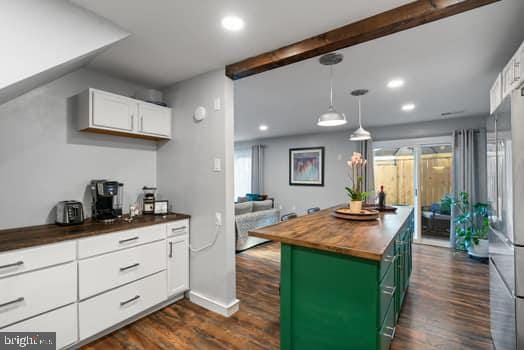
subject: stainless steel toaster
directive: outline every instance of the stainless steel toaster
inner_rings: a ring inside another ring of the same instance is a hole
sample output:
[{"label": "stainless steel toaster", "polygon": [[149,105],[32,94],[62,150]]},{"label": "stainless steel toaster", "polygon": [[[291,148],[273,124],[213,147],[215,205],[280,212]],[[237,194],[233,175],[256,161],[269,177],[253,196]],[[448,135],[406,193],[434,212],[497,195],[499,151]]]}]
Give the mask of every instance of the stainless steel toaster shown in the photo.
[{"label": "stainless steel toaster", "polygon": [[57,204],[56,217],[56,224],[63,225],[71,225],[82,224],[84,221],[84,217],[83,206],[81,202],[70,200],[66,201],[62,201]]}]

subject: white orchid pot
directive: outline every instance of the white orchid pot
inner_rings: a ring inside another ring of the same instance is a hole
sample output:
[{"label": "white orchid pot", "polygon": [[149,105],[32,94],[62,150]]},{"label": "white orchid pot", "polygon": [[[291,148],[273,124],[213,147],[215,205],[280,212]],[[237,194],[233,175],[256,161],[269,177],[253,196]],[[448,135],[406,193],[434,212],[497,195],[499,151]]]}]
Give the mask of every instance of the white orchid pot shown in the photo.
[{"label": "white orchid pot", "polygon": [[479,244],[471,244],[467,246],[468,254],[471,256],[478,258],[488,258],[489,256],[489,242],[486,238],[486,240],[479,240]]}]

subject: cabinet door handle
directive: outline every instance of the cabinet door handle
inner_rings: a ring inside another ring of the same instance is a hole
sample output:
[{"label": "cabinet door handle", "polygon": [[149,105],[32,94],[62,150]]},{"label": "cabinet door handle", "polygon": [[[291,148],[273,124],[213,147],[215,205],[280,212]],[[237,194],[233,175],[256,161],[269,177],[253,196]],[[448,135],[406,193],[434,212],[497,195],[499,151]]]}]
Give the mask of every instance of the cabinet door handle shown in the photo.
[{"label": "cabinet door handle", "polygon": [[143,116],[140,116],[140,131],[143,131]]},{"label": "cabinet door handle", "polygon": [[0,304],[0,308],[4,307],[18,303],[19,303],[25,300],[25,298],[24,297],[20,297],[16,299],[11,301]]},{"label": "cabinet door handle", "polygon": [[22,261],[17,261],[17,262],[4,265],[0,266],[0,269],[4,269],[17,266],[23,265],[25,263]]},{"label": "cabinet door handle", "polygon": [[383,292],[384,294],[389,295],[394,295],[394,294],[396,290],[396,285],[395,287],[389,286],[385,286]]},{"label": "cabinet door handle", "polygon": [[185,231],[187,228],[187,226],[183,226],[178,228],[173,228],[172,231],[172,233],[183,231]]},{"label": "cabinet door handle", "polygon": [[121,271],[125,271],[139,266],[140,264],[138,263],[136,263],[125,267],[121,267],[120,270]]},{"label": "cabinet door handle", "polygon": [[385,332],[384,331],[383,335],[391,339],[393,339],[395,335],[396,329],[396,327],[392,327],[386,326],[385,329],[390,331],[390,333],[389,334]]},{"label": "cabinet door handle", "polygon": [[127,243],[133,241],[137,240],[140,238],[137,236],[135,236],[130,238],[124,239],[119,241],[119,244]]},{"label": "cabinet door handle", "polygon": [[389,263],[394,263],[397,257],[395,254],[395,256],[391,256],[389,255],[384,258],[384,262]]},{"label": "cabinet door handle", "polygon": [[131,120],[131,130],[134,130],[134,115],[132,115],[130,116]]},{"label": "cabinet door handle", "polygon": [[123,306],[132,302],[139,299],[140,297],[140,295],[137,295],[125,301],[121,302],[120,301],[120,306]]},{"label": "cabinet door handle", "polygon": [[169,258],[172,258],[173,256],[173,242],[169,242]]}]

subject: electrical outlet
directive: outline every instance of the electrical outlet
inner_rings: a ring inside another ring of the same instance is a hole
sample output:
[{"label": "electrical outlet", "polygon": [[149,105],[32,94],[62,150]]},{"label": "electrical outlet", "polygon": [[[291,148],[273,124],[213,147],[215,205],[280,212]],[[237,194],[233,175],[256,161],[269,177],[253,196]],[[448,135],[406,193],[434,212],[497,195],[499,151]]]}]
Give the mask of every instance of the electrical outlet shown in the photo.
[{"label": "electrical outlet", "polygon": [[222,217],[220,212],[216,212],[215,214],[216,218],[216,225],[218,226],[222,226]]},{"label": "electrical outlet", "polygon": [[221,101],[219,97],[218,97],[214,99],[214,109],[215,111],[219,111],[221,108]]}]

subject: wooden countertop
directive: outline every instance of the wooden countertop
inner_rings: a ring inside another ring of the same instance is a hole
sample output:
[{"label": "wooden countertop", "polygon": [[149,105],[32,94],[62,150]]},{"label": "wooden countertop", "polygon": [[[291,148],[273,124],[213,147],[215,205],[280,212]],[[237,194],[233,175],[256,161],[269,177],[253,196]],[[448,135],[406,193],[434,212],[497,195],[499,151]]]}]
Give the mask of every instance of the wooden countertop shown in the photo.
[{"label": "wooden countertop", "polygon": [[53,224],[26,227],[3,230],[0,230],[0,252],[36,246],[92,236],[137,228],[191,218],[189,215],[177,213],[171,213],[164,217],[155,215],[144,215],[135,217],[133,221],[129,223],[121,219],[109,224],[99,222],[89,219],[84,222],[84,224],[68,226],[61,226]]},{"label": "wooden countertop", "polygon": [[262,228],[249,231],[249,235],[276,241],[292,245],[305,247],[348,255],[371,260],[379,261],[388,247],[408,218],[413,209],[409,207],[398,207],[397,213],[381,213],[379,219],[374,221],[350,221],[333,217],[331,214],[335,206],[321,211],[284,222]]}]

